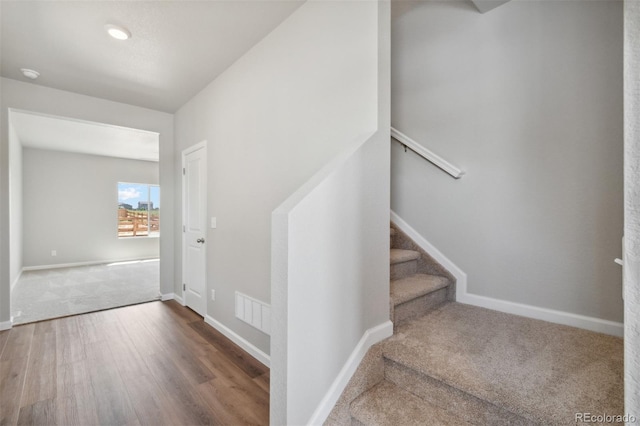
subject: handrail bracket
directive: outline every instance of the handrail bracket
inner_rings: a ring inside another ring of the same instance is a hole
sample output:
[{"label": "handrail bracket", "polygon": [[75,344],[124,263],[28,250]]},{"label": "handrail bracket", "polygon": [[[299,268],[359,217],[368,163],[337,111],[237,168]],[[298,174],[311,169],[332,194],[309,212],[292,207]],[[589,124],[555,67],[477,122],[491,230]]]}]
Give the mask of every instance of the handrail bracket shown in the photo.
[{"label": "handrail bracket", "polygon": [[447,161],[432,151],[424,147],[401,132],[392,127],[391,128],[391,136],[404,146],[405,153],[408,148],[425,159],[450,175],[456,179],[460,178],[466,173]]}]

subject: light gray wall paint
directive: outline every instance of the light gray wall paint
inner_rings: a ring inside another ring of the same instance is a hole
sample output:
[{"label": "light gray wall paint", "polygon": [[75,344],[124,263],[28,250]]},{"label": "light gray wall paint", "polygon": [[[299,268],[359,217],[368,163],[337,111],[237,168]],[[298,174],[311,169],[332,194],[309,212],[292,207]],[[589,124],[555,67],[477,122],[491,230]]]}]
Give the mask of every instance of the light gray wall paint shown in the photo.
[{"label": "light gray wall paint", "polygon": [[624,26],[625,30],[624,53],[625,59],[624,71],[625,93],[624,97],[625,119],[625,176],[624,180],[625,192],[625,255],[624,259],[625,275],[625,325],[624,343],[625,349],[625,374],[624,378],[625,390],[625,412],[640,418],[640,78],[640,8],[640,3],[634,0],[624,1]]},{"label": "light gray wall paint", "polygon": [[[389,217],[388,134],[386,129],[378,132],[336,165],[332,163],[331,167],[306,185],[273,214],[273,264],[272,297],[274,305],[272,333],[272,380],[273,385],[286,383],[279,395],[272,387],[271,424],[323,424],[333,405],[324,400],[326,394],[337,398],[341,390],[331,392],[331,388],[367,331],[387,323],[388,334],[371,336],[380,340],[391,335],[393,327],[389,321],[389,241],[388,237]],[[309,359],[314,359],[314,368],[309,368]]]},{"label": "light gray wall paint", "polygon": [[[266,353],[270,351],[268,336],[234,317],[234,291],[239,291],[266,302],[270,301],[270,250],[271,212],[303,183],[364,130],[375,129],[377,113],[377,45],[371,41],[376,35],[376,28],[370,25],[367,2],[322,2],[306,2],[277,28],[176,113],[176,172],[180,171],[180,151],[203,140],[208,140],[208,213],[217,218],[217,229],[209,229],[207,241],[207,288],[216,290],[216,301],[209,301],[207,313]],[[181,242],[176,240],[176,266],[181,264]],[[176,216],[180,217],[180,197],[177,197]],[[176,283],[181,278],[181,269],[177,268]]]},{"label": "light gray wall paint", "polygon": [[10,252],[14,254],[10,260],[10,283],[14,286],[22,270],[23,264],[23,196],[23,180],[22,165],[23,153],[21,144],[18,136],[13,127],[9,123],[9,156],[10,166],[9,170],[10,212]]},{"label": "light gray wall paint", "polygon": [[[8,109],[12,108],[41,113],[152,131],[160,133],[160,180],[163,204],[169,206],[174,204],[174,180],[173,115],[161,112],[50,88],[39,85],[1,78],[0,109],[0,288],[0,323],[10,320],[10,280],[9,273],[10,253],[9,206]],[[162,218],[164,227],[160,243],[160,271],[161,281],[160,288],[162,293],[172,293],[174,286],[173,280],[174,220],[174,211],[166,208]]]},{"label": "light gray wall paint", "polygon": [[621,270],[612,260],[621,255],[622,219],[622,60],[622,3],[614,1],[565,2],[513,1],[482,15],[469,2],[397,2],[393,4],[392,38],[392,125],[468,172],[459,182],[392,142],[392,209],[468,274],[469,293],[615,321],[622,321]]},{"label": "light gray wall paint", "polygon": [[[271,258],[271,289],[272,307],[270,424],[323,424],[343,389],[332,387],[347,363],[357,362],[356,347],[364,353],[368,347],[357,347],[368,330],[365,346],[375,343],[392,332],[389,320],[389,214],[390,180],[388,139],[390,119],[390,2],[370,2],[357,16],[358,21],[368,21],[375,33],[369,42],[377,46],[377,132],[359,146],[344,147],[338,156],[325,166],[272,213]],[[309,371],[308,359],[314,359],[314,368]]]},{"label": "light gray wall paint", "polygon": [[[24,148],[24,184],[23,188],[24,212],[24,245],[24,263],[25,267],[92,261],[106,261],[157,257],[159,253],[159,238],[117,238],[118,182],[159,184],[159,163],[152,162],[29,148]],[[51,257],[51,250],[57,250],[57,256]]]}]

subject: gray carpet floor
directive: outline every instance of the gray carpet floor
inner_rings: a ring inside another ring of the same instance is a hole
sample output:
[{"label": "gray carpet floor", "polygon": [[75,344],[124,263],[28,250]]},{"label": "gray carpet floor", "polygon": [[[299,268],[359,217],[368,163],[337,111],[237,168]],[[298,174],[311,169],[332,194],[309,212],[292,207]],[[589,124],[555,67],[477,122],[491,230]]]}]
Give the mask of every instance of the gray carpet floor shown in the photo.
[{"label": "gray carpet floor", "polygon": [[575,415],[582,413],[616,416],[624,414],[623,340],[616,337],[453,302],[442,305],[423,316],[399,326],[393,336],[372,347],[364,358],[327,420],[324,426],[361,425],[393,426],[478,425],[504,426],[565,425],[588,424]]},{"label": "gray carpet floor", "polygon": [[442,381],[448,385],[466,392],[540,424],[575,424],[575,413],[624,414],[623,397],[623,339],[575,328],[517,316],[457,303],[448,303],[430,312],[423,317],[399,327],[396,334],[385,342],[383,350],[385,357],[410,367],[416,371]]},{"label": "gray carpet floor", "polygon": [[159,259],[126,262],[98,265],[31,271],[24,272],[11,293],[13,324],[20,324],[140,303],[159,299]]}]

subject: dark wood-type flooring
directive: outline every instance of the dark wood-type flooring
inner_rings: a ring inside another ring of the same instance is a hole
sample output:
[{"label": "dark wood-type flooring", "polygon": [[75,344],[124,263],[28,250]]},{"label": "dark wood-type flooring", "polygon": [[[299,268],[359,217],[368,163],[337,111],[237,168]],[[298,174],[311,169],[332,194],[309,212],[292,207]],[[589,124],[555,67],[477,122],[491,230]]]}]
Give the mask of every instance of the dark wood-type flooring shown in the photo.
[{"label": "dark wood-type flooring", "polygon": [[252,424],[263,425],[269,422],[269,370],[209,325],[193,312],[173,301],[149,303],[19,326],[0,332],[0,425],[28,424],[33,425],[193,425],[218,424],[231,425]]}]

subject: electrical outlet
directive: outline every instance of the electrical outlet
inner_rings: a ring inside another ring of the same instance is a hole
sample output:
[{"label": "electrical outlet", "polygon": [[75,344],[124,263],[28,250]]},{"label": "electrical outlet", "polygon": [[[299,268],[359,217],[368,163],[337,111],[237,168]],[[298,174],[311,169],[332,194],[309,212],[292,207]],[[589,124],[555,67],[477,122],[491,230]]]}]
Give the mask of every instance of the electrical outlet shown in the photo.
[{"label": "electrical outlet", "polygon": [[53,257],[57,256],[57,250],[52,250],[51,252],[51,256]]},{"label": "electrical outlet", "polygon": [[215,301],[215,291],[213,288],[211,291],[211,300],[214,301]]}]

